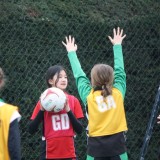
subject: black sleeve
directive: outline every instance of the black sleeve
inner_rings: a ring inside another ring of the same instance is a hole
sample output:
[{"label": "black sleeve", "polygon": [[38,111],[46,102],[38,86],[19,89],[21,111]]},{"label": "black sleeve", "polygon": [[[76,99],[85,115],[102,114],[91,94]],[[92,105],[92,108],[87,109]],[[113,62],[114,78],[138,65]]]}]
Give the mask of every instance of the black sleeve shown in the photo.
[{"label": "black sleeve", "polygon": [[21,160],[21,147],[20,142],[21,144],[20,135],[18,120],[16,118],[10,125],[9,131],[8,146],[10,158],[12,160]]},{"label": "black sleeve", "polygon": [[68,112],[67,113],[72,124],[73,128],[77,134],[81,134],[83,130],[83,126],[81,124],[76,118],[73,114],[71,110]]},{"label": "black sleeve", "polygon": [[29,125],[29,128],[28,129],[30,134],[34,134],[38,129],[39,125],[43,120],[44,116],[44,111],[42,111],[40,110],[37,115],[35,119],[33,121],[32,119]]}]

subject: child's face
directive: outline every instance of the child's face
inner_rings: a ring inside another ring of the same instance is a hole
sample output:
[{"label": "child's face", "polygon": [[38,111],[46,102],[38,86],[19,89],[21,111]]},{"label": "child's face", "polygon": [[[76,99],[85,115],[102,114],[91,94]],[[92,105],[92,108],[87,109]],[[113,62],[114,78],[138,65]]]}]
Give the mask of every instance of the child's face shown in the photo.
[{"label": "child's face", "polygon": [[68,79],[65,71],[63,69],[62,72],[61,70],[59,74],[60,75],[56,74],[55,75],[52,80],[51,78],[50,81],[49,81],[52,86],[52,87],[56,87],[61,89],[64,90],[67,88],[68,83]]}]

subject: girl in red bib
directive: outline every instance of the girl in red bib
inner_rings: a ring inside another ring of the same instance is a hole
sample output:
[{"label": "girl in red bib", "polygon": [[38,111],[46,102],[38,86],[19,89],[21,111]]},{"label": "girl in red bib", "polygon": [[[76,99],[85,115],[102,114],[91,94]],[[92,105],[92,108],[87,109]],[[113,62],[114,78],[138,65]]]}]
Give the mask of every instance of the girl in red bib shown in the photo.
[{"label": "girl in red bib", "polygon": [[69,94],[65,91],[67,87],[68,83],[68,81],[65,69],[61,66],[60,65],[56,65],[51,67],[47,70],[46,76],[46,80],[48,87],[56,87],[63,90],[66,94],[67,98],[67,103],[64,109],[58,113],[45,111],[43,107],[41,105],[39,100],[37,104],[38,105],[36,105],[31,117],[31,122],[29,126],[29,132],[32,134],[36,132],[40,123],[43,123],[43,132],[41,148],[41,153],[40,160],[75,160],[76,158],[74,142],[75,131],[78,134],[82,133],[83,128],[79,120],[83,118],[83,112],[80,104],[78,100],[75,96]]}]

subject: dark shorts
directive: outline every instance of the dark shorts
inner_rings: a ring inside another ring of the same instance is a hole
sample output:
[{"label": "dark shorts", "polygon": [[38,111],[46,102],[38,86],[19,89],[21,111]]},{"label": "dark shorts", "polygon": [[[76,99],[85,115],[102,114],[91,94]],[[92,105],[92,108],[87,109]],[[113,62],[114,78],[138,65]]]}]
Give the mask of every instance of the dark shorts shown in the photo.
[{"label": "dark shorts", "polygon": [[112,157],[123,154],[124,153],[128,150],[126,148],[125,141],[124,132],[122,132],[112,135],[105,136],[93,137],[88,137],[88,143],[87,150],[87,154],[93,157]]}]

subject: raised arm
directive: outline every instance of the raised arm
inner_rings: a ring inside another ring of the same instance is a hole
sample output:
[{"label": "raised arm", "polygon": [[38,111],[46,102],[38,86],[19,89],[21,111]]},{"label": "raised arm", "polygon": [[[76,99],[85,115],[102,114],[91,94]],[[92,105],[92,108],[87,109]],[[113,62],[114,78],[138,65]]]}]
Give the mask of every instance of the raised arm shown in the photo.
[{"label": "raised arm", "polygon": [[76,83],[78,90],[80,96],[84,104],[86,105],[86,99],[91,90],[91,87],[89,79],[86,76],[86,75],[82,69],[79,61],[77,57],[76,50],[77,52],[77,44],[76,46],[74,37],[68,36],[70,37],[66,37],[66,41],[65,43],[63,42],[61,43],[65,46],[68,53],[68,57],[70,62],[74,77],[76,81]]},{"label": "raised arm", "polygon": [[125,96],[126,88],[126,74],[124,70],[124,65],[122,49],[122,45],[121,45],[123,40],[126,36],[127,35],[123,35],[123,29],[120,29],[118,26],[117,30],[115,29],[113,29],[113,37],[112,39],[109,35],[108,37],[113,45],[114,57],[114,81],[113,86],[118,89],[122,94],[124,99]]}]

